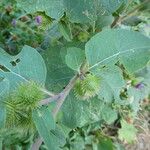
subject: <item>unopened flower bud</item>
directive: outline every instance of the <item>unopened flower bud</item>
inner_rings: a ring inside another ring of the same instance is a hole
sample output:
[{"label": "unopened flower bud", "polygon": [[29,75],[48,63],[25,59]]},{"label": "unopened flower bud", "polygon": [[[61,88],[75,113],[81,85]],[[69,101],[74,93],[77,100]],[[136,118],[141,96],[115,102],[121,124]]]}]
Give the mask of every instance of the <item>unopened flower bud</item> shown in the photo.
[{"label": "unopened flower bud", "polygon": [[38,25],[40,25],[42,22],[42,16],[36,16],[35,20]]},{"label": "unopened flower bud", "polygon": [[135,88],[140,90],[144,88],[144,84],[142,83],[137,83],[139,84],[135,85]]},{"label": "unopened flower bud", "polygon": [[16,19],[13,19],[11,23],[13,27],[14,26],[15,27],[17,23]]}]

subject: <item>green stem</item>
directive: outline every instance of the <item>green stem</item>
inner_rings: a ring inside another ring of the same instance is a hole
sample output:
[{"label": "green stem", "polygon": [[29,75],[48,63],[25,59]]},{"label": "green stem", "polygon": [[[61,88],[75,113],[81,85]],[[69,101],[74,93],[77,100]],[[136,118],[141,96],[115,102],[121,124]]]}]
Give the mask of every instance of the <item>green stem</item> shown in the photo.
[{"label": "green stem", "polygon": [[[58,94],[56,100],[57,98],[56,106],[53,111],[53,113],[52,111],[53,117],[57,117],[56,116],[60,109],[63,103],[70,92],[71,90],[74,86],[76,82],[79,77],[79,76],[77,73],[70,81],[69,83],[63,91]],[[41,137],[38,137],[32,145],[31,150],[39,150],[40,147],[43,141]],[[41,106],[41,104],[45,105],[48,105],[51,101],[51,99],[44,99],[46,100],[42,100],[40,103]]]},{"label": "green stem", "polygon": [[112,22],[111,28],[114,28],[115,27],[123,21],[135,15],[144,5],[150,1],[150,0],[146,0],[132,10],[125,15],[123,16],[116,17],[116,18],[113,23]]}]

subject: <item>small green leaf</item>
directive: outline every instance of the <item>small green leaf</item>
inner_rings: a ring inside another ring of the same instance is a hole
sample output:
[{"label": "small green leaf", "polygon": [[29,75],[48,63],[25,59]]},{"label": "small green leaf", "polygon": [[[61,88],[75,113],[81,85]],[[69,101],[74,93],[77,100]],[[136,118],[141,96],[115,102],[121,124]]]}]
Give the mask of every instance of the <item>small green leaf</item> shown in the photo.
[{"label": "small green leaf", "polygon": [[0,105],[0,129],[4,127],[5,126],[6,114],[6,109],[4,108],[5,107]]},{"label": "small green leaf", "polygon": [[102,137],[99,142],[97,146],[98,148],[98,150],[114,150],[114,146],[112,141],[110,141],[112,140],[108,138]]},{"label": "small green leaf", "polygon": [[108,14],[110,14],[116,11],[123,3],[125,4],[129,1],[125,0],[101,0],[101,2],[103,6],[103,7],[107,13]]},{"label": "small green leaf", "polygon": [[[9,89],[9,81],[5,78],[3,78],[0,82],[0,102],[3,100],[3,96],[4,98],[6,94],[7,96]],[[0,103],[0,104],[1,104],[2,103]]]},{"label": "small green leaf", "polygon": [[110,103],[114,100],[116,101],[114,102],[119,102],[120,100],[120,92],[125,85],[125,82],[122,76],[122,72],[115,66],[114,66],[109,67],[111,66],[103,68],[99,70],[98,69],[96,75],[100,77],[101,78],[101,82],[100,89],[98,94],[99,98],[104,100],[105,102]]},{"label": "small green leaf", "polygon": [[106,106],[102,109],[102,119],[104,119],[107,124],[110,124],[114,122],[118,117],[117,112],[110,107]]},{"label": "small green leaf", "polygon": [[103,15],[105,16],[100,16],[98,17],[96,26],[98,29],[102,29],[103,28],[111,25],[114,19],[115,18],[111,15]]},{"label": "small green leaf", "polygon": [[58,148],[64,146],[65,142],[66,144],[66,139],[64,131],[61,126],[59,126],[57,125],[55,129],[56,130],[51,130],[50,135],[51,133],[51,139],[53,143],[53,145],[55,148],[56,149],[60,149]]},{"label": "small green leaf", "polygon": [[104,102],[99,99],[96,97],[94,97],[90,99],[85,101],[85,100],[78,99],[74,96],[73,92],[69,94],[62,107],[62,124],[63,124],[68,127],[74,129],[72,128],[81,127],[85,125],[85,124],[92,123],[102,120],[102,116],[103,111],[102,111],[105,106]]},{"label": "small green leaf", "polygon": [[41,107],[41,108],[34,110],[32,113],[33,120],[38,131],[40,135],[43,139],[46,145],[49,149],[53,149],[54,150],[56,149],[54,145],[53,146],[53,141],[51,133],[52,128],[54,131],[55,129],[55,122],[51,112],[50,111],[47,107]]},{"label": "small green leaf", "polygon": [[0,138],[0,149],[4,148],[3,147],[3,139]]},{"label": "small green leaf", "polygon": [[43,129],[38,127],[43,126],[44,126],[46,130],[56,129],[55,128],[55,122],[52,115],[51,111],[46,107],[42,107],[40,108],[39,108],[33,111],[32,115],[34,120],[35,124],[39,130],[41,130]]},{"label": "small green leaf", "polygon": [[75,47],[72,47],[67,49],[67,54],[65,58],[66,62],[66,63],[68,66],[69,67],[74,70],[79,72],[79,70],[81,66],[81,65],[83,62],[85,58],[85,56],[83,50],[80,49]]},{"label": "small green leaf", "polygon": [[65,39],[69,42],[72,40],[72,35],[70,26],[64,23],[60,22],[59,24],[59,28],[61,33]]},{"label": "small green leaf", "polygon": [[136,138],[137,129],[135,128],[133,124],[129,124],[124,120],[122,120],[121,123],[121,129],[119,129],[118,134],[119,134],[119,138],[122,140],[124,140],[128,142],[129,143],[133,142]]}]

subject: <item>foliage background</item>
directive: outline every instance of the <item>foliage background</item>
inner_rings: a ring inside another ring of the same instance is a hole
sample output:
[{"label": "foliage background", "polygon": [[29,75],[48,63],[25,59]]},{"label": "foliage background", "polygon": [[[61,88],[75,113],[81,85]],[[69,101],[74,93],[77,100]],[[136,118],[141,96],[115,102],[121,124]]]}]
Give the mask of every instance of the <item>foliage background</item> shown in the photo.
[{"label": "foliage background", "polygon": [[[32,0],[28,2],[24,0],[2,0],[0,4],[0,48],[0,80],[1,102],[4,98],[3,93],[9,93],[13,88],[17,89],[17,85],[24,80],[22,77],[26,77],[32,80],[38,81],[43,86],[45,83],[45,88],[55,93],[62,91],[76,72],[80,72],[80,66],[86,57],[91,68],[90,72],[101,79],[100,89],[96,96],[83,101],[75,95],[74,90],[71,90],[55,120],[55,124],[53,118],[50,114],[56,104],[53,102],[48,106],[35,111],[32,115],[36,125],[38,132],[32,131],[25,132],[12,127],[7,129],[1,128],[0,134],[1,146],[6,149],[31,149],[32,146],[39,133],[43,137],[44,142],[39,149],[49,149],[80,150],[85,149],[89,150],[93,149],[95,150],[104,149],[111,150],[115,149],[120,150],[124,149],[124,145],[126,149],[134,143],[134,147],[137,149],[135,139],[139,140],[141,134],[146,132],[145,139],[149,137],[149,114],[150,70],[148,61],[150,60],[150,54],[147,50],[150,46],[149,38],[150,34],[149,7],[149,1],[142,1],[138,0],[130,1],[124,0],[118,1],[98,0],[93,2],[93,0],[86,1],[82,0],[73,1],[65,0],[56,1],[52,0],[36,1]],[[127,48],[134,48],[140,51],[133,55],[131,54],[124,57],[116,55],[115,59],[108,62],[102,63],[96,67],[92,68],[99,60],[103,61],[107,55],[107,57],[111,56],[115,50],[123,51]],[[38,118],[37,113],[43,113],[43,118]],[[9,69],[10,73],[4,71],[3,65]],[[18,67],[21,78],[16,77],[16,73],[18,73]],[[117,32],[109,28],[118,28]],[[134,35],[129,31],[137,31]],[[5,51],[11,55],[5,55]],[[2,112],[0,119],[4,117]],[[99,44],[101,47],[102,51],[99,50]],[[2,105],[0,111],[3,112]],[[77,63],[74,61],[77,57]],[[46,125],[45,129],[42,125]],[[131,143],[128,145],[124,144]]]}]

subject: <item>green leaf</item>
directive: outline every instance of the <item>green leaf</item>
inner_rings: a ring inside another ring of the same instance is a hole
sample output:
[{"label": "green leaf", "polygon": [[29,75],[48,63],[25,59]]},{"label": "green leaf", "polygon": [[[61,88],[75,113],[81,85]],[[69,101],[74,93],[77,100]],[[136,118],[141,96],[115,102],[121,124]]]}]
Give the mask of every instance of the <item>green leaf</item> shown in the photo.
[{"label": "green leaf", "polygon": [[67,49],[71,47],[75,47],[83,50],[85,49],[85,43],[83,43],[79,41],[74,41],[72,42],[68,42],[61,48],[60,53],[62,61],[66,64],[65,58],[67,54]]},{"label": "green leaf", "polygon": [[[57,47],[59,46],[55,47],[52,47],[50,48],[42,54],[43,57],[45,61],[47,69],[47,74],[46,85],[47,89],[52,90],[50,91],[58,92],[63,89],[64,85],[65,87],[66,85],[72,77],[73,77],[74,73],[65,63],[65,61],[63,61],[61,56],[60,53],[61,47]],[[63,52],[66,54],[66,51]]]},{"label": "green leaf", "polygon": [[64,23],[60,22],[59,23],[59,29],[64,38],[69,42],[72,41],[72,35],[70,26]]},{"label": "green leaf", "polygon": [[148,97],[149,93],[149,91],[148,91],[146,86],[143,85],[143,88],[139,89],[137,89],[134,87],[130,87],[128,90],[128,95],[129,99],[128,97],[129,103],[129,104],[134,113],[137,114],[140,108],[140,103],[144,98]]},{"label": "green leaf", "polygon": [[0,129],[4,127],[5,126],[6,114],[6,110],[3,104],[4,97],[8,94],[9,90],[9,81],[6,79],[1,79],[0,82]]},{"label": "green leaf", "polygon": [[112,64],[116,63],[119,60],[123,63],[128,71],[133,72],[138,71],[136,70],[140,69],[146,65],[150,58],[150,42],[149,38],[146,37],[137,32],[120,29],[113,29],[111,30],[105,30],[99,33],[93,37],[91,39],[86,45],[85,50],[86,48],[86,56],[90,66],[90,71],[94,71],[101,66],[103,66],[111,63]]},{"label": "green leaf", "polygon": [[41,107],[41,108],[34,110],[32,113],[33,120],[38,131],[40,135],[43,139],[46,145],[49,149],[54,149],[54,150],[56,149],[53,144],[53,141],[52,136],[50,131],[53,129],[54,131],[55,129],[55,122],[51,112],[47,107]]},{"label": "green leaf", "polygon": [[125,4],[129,1],[125,0],[101,0],[101,2],[103,6],[103,7],[108,15],[109,14],[110,14],[116,11],[122,4]]},{"label": "green leaf", "polygon": [[70,128],[72,128],[81,127],[85,125],[85,124],[92,123],[102,120],[102,110],[105,106],[104,102],[100,100],[96,97],[90,99],[86,101],[84,100],[80,100],[75,97],[73,93],[70,93],[66,100],[65,101],[62,107],[62,123],[66,126]]},{"label": "green leaf", "polygon": [[86,23],[91,21],[92,22],[96,20],[97,18],[97,17],[96,13],[98,8],[100,8],[98,2],[94,2],[93,0],[84,1],[86,0],[75,0],[77,1],[64,0],[64,3],[67,9],[66,8],[66,13],[68,17],[71,22],[82,23]]},{"label": "green leaf", "polygon": [[[141,47],[141,51],[140,49],[140,45],[139,48],[139,49],[138,48],[136,49],[139,50],[140,51],[139,52],[135,51],[132,51],[134,52],[128,55],[124,56],[124,58],[122,58],[122,61],[125,66],[131,73],[139,70],[140,69],[141,69],[146,66],[147,63],[150,59],[150,47],[148,46],[147,48],[143,48],[143,52]],[[145,43],[145,47],[146,45],[146,40],[145,38],[145,42],[144,39],[143,40],[143,44]],[[138,41],[138,36],[137,39]],[[148,37],[147,40],[148,42]],[[150,39],[149,42],[150,44]],[[142,42],[142,39],[141,40]]]},{"label": "green leaf", "polygon": [[[10,89],[11,90],[13,90],[19,83],[20,82],[25,82],[31,80],[38,82],[42,84],[45,84],[46,76],[46,67],[44,61],[39,53],[33,48],[28,46],[24,46],[22,50],[18,55],[14,56],[12,56],[8,54],[1,49],[0,52],[0,66],[2,66],[2,68],[0,68],[0,77],[5,79],[9,81]],[[0,83],[1,85],[1,81]]]},{"label": "green leaf", "polygon": [[122,120],[121,123],[121,129],[119,129],[118,134],[119,134],[119,138],[122,140],[124,140],[128,142],[129,143],[133,142],[135,140],[136,136],[137,130],[134,126],[133,124],[129,124],[124,120]]},{"label": "green leaf", "polygon": [[110,124],[114,122],[118,117],[117,112],[110,107],[107,106],[103,108],[102,111],[102,119],[104,119],[104,121],[108,124]]},{"label": "green leaf", "polygon": [[22,8],[23,9],[28,13],[34,13],[38,11],[45,11],[46,14],[52,18],[59,20],[57,19],[59,19],[63,16],[64,12],[63,0],[41,0],[43,1],[39,0],[32,0],[28,1],[24,0],[17,0],[18,7]]},{"label": "green leaf", "polygon": [[103,137],[102,137],[99,142],[97,146],[97,149],[100,150],[114,150],[114,146],[112,141],[111,140],[111,139]]},{"label": "green leaf", "polygon": [[100,89],[98,94],[99,98],[104,100],[105,102],[110,103],[115,100],[117,102],[121,101],[120,100],[120,92],[125,85],[125,82],[122,76],[122,74],[118,67],[114,66],[109,66],[104,68],[103,68],[99,70],[97,70],[96,75],[100,77],[101,78],[101,82]]},{"label": "green leaf", "polygon": [[114,12],[121,6],[123,2],[126,2],[126,0],[115,1],[113,0],[95,0],[97,1],[89,0],[88,1],[82,0],[71,1],[69,0],[64,0],[64,3],[66,7],[66,13],[69,18],[71,22],[82,23],[88,23],[86,22],[92,23],[97,20],[98,15],[99,16],[103,16],[105,14],[109,15],[110,14]]},{"label": "green leaf", "polygon": [[55,149],[53,150],[58,149],[62,150],[58,147],[63,147],[65,145],[66,141],[66,137],[64,132],[61,126],[56,126],[56,129],[55,130],[51,130],[50,135],[51,135],[51,139],[52,143],[55,148]]},{"label": "green leaf", "polygon": [[67,54],[65,58],[66,62],[66,63],[68,66],[69,67],[74,70],[79,72],[79,70],[85,58],[85,56],[83,50],[80,49],[75,47],[71,47],[67,49]]},{"label": "green leaf", "polygon": [[9,89],[9,81],[5,78],[3,78],[0,82],[0,103],[3,99],[3,96],[4,98],[6,94],[7,96]]},{"label": "green leaf", "polygon": [[[55,122],[52,115],[51,111],[46,107],[42,107],[40,108],[39,108],[33,111],[32,115],[36,126],[37,126],[37,128],[43,125],[44,125],[47,130],[55,129]],[[40,130],[42,130],[41,128]]]},{"label": "green leaf", "polygon": [[82,150],[86,149],[85,146],[84,138],[82,136],[81,138],[81,134],[80,136],[78,132],[75,136],[75,140],[74,138],[70,143],[70,150]]},{"label": "green leaf", "polygon": [[6,119],[6,111],[5,107],[0,104],[0,129],[3,128],[4,128]]},{"label": "green leaf", "polygon": [[100,29],[104,29],[103,28],[111,25],[114,19],[115,18],[111,15],[102,15],[104,16],[99,16],[96,22],[96,28]]},{"label": "green leaf", "polygon": [[0,137],[0,149],[2,149],[3,145],[3,141]]},{"label": "green leaf", "polygon": [[119,143],[115,143],[115,146],[116,150],[125,150],[125,149],[123,145]]}]

